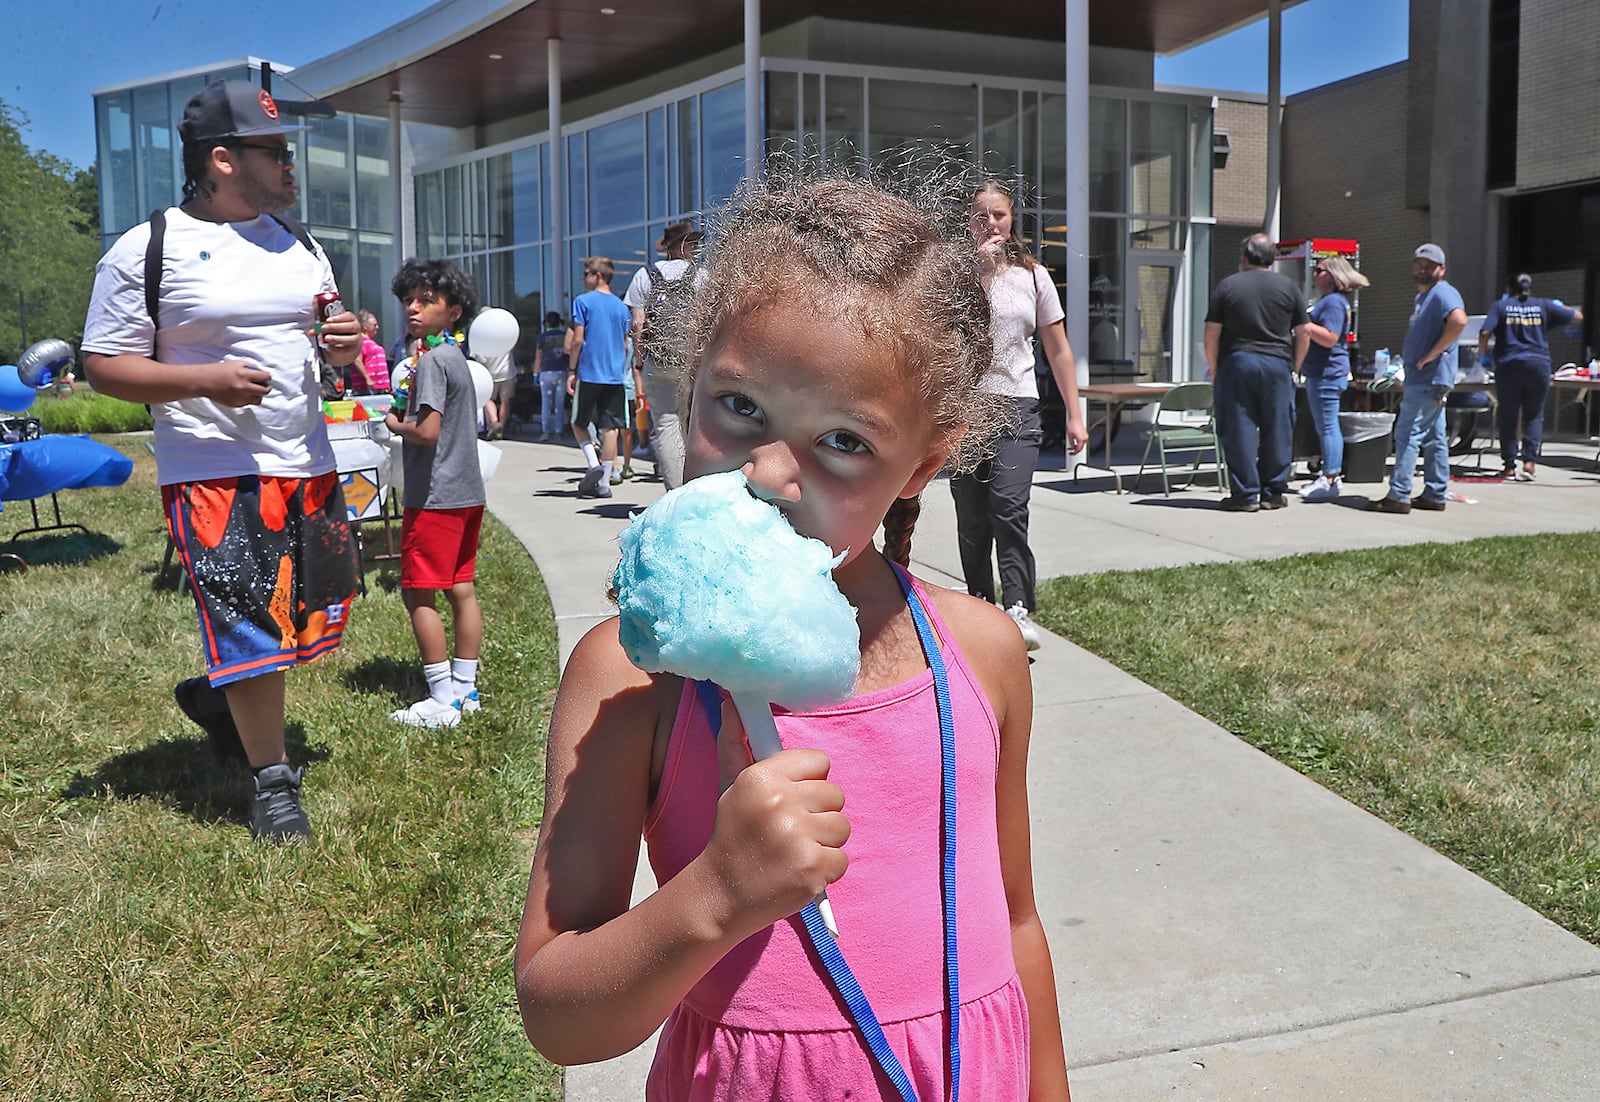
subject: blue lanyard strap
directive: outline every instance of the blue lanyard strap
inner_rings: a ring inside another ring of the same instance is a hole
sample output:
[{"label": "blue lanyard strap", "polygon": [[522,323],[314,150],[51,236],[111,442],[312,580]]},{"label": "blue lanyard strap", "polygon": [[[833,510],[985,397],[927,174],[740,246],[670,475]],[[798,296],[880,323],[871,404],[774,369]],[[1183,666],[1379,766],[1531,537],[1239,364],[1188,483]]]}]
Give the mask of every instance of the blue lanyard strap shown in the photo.
[{"label": "blue lanyard strap", "polygon": [[[958,1098],[960,1073],[959,1023],[959,993],[956,912],[956,807],[955,736],[947,673],[938,644],[921,601],[904,570],[891,563],[904,591],[933,679],[940,727],[942,770],[942,855],[941,876],[945,947],[946,1001],[951,1102]],[[813,901],[800,911],[805,932],[868,1047],[871,1057],[895,1087],[903,1102],[918,1102],[914,1089],[886,1037],[875,1013]],[[700,700],[714,734],[721,729],[720,695],[712,682],[696,682]]]}]

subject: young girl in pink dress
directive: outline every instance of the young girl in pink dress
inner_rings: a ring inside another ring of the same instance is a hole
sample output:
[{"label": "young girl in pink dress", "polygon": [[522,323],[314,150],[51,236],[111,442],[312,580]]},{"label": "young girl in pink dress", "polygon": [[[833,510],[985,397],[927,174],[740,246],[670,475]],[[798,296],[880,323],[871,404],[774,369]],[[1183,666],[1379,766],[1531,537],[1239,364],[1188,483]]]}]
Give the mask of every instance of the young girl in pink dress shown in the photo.
[{"label": "young girl in pink dress", "polygon": [[[527,1033],[540,1052],[565,1065],[605,1060],[634,1048],[665,1022],[646,1094],[653,1100],[772,1099],[1068,1099],[1067,1080],[1051,961],[1032,890],[1026,771],[1033,697],[1023,640],[1013,619],[990,603],[913,580],[904,570],[921,491],[942,469],[971,470],[1003,418],[979,383],[990,363],[988,307],[965,226],[854,180],[767,186],[729,215],[688,325],[686,477],[742,469],[757,495],[778,502],[793,527],[844,556],[833,577],[858,614],[862,664],[852,700],[801,714],[775,709],[784,751],[753,765],[737,712],[709,685],[637,670],[624,655],[614,618],[589,631],[567,663],[550,722],[545,810],[516,951],[516,988]],[[628,906],[641,833],[660,887],[636,906]],[[825,887],[844,934],[835,944],[810,904]]]}]

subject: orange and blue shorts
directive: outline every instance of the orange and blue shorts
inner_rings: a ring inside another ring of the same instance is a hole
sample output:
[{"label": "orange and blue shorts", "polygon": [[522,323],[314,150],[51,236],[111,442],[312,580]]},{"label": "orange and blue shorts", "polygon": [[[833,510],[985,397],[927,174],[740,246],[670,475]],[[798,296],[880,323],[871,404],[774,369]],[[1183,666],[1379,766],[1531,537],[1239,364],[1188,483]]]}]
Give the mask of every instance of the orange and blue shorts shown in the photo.
[{"label": "orange and blue shorts", "polygon": [[198,609],[204,655],[211,684],[220,686],[312,661],[338,648],[358,583],[358,564],[337,473],[301,479],[264,476],[242,476],[173,484],[161,488],[168,529],[188,577]]}]

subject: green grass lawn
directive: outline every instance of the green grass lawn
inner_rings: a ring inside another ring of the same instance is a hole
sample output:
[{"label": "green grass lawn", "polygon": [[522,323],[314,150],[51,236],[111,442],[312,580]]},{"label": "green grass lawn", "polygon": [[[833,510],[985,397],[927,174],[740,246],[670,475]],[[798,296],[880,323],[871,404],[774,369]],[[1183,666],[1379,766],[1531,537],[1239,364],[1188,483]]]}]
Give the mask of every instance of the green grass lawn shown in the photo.
[{"label": "green grass lawn", "polygon": [[1310,555],[1282,560],[1059,578],[1043,584],[1036,619],[1465,866],[1575,933],[1600,945],[1600,567],[1600,532]]},{"label": "green grass lawn", "polygon": [[[516,1017],[510,958],[541,801],[544,734],[557,671],[556,633],[542,579],[522,548],[497,521],[486,520],[478,581],[487,626],[481,677],[485,709],[455,731],[416,731],[391,723],[387,712],[425,693],[393,564],[371,564],[342,651],[289,677],[290,758],[307,764],[305,800],[317,837],[308,847],[255,844],[245,824],[248,772],[219,762],[171,700],[172,683],[202,671],[193,602],[156,574],[165,544],[152,460],[141,440],[114,443],[137,461],[126,487],[62,493],[63,516],[92,532],[25,537],[17,546],[33,568],[0,574],[0,1087],[5,1100],[66,1099],[519,1099],[559,1097],[559,1071],[532,1053]],[[28,508],[11,502],[0,516],[0,541],[29,523]]]}]

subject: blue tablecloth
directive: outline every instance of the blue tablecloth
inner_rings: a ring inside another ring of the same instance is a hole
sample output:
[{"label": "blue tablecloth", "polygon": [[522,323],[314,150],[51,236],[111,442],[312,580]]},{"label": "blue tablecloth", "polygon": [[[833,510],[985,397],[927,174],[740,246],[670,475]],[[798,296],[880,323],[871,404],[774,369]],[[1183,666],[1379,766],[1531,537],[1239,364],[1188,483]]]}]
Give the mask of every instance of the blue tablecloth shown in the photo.
[{"label": "blue tablecloth", "polygon": [[121,485],[131,476],[133,461],[117,450],[84,436],[49,435],[38,439],[0,446],[0,501],[24,501],[46,496],[61,490]]}]

